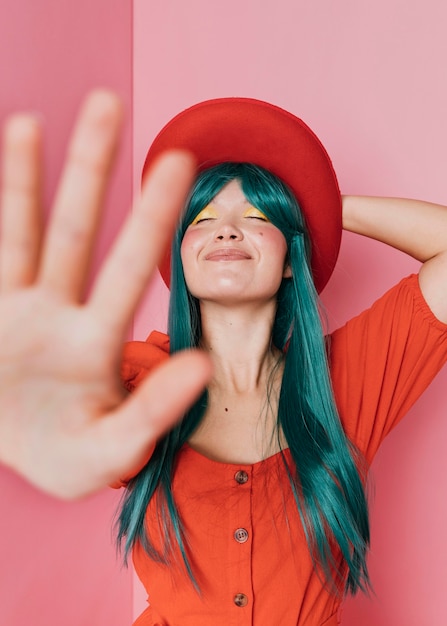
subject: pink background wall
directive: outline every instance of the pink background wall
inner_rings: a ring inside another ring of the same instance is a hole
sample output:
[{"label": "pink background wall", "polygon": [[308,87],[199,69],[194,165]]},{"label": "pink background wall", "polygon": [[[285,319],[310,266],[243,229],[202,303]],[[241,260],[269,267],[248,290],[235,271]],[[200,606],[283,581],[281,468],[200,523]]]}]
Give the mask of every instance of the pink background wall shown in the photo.
[{"label": "pink background wall", "polygon": [[[447,203],[447,190],[445,185],[447,85],[445,80],[447,4],[437,1],[378,0],[374,3],[360,0],[227,0],[221,3],[204,0],[153,2],[134,0],[134,139],[136,185],[147,146],[163,124],[181,109],[205,98],[239,95],[267,99],[298,114],[317,132],[331,155],[344,193],[408,196]],[[445,385],[447,377],[445,370],[401,425],[388,438],[373,466],[376,495],[372,515],[373,536],[370,564],[376,596],[371,600],[360,598],[346,604],[343,626],[442,626],[446,625],[447,547],[445,536],[447,509],[444,484],[447,468],[444,446],[447,436]],[[338,268],[324,295],[334,327],[363,308],[406,273],[417,270],[417,264],[379,244],[352,236],[345,236]],[[154,281],[150,297],[135,324],[136,337],[143,338],[152,327],[164,328],[167,293],[159,278]],[[135,614],[144,608],[143,595],[136,587]]]},{"label": "pink background wall", "polygon": [[[59,502],[39,493],[7,470],[0,467],[0,625],[5,626],[61,626],[124,626],[132,622],[131,575],[118,566],[111,537],[111,519],[117,503],[117,493],[109,490],[76,504]],[[132,3],[123,0],[79,0],[70,3],[57,0],[16,0],[9,2],[3,0],[0,5],[0,119],[16,108],[42,111],[47,133],[46,147],[48,182],[46,194],[50,199],[61,164],[66,138],[80,100],[89,88],[99,85],[114,87],[121,95],[131,113]],[[123,153],[118,164],[97,257],[101,257],[130,203],[131,193],[131,135],[129,122],[123,142]]]}]

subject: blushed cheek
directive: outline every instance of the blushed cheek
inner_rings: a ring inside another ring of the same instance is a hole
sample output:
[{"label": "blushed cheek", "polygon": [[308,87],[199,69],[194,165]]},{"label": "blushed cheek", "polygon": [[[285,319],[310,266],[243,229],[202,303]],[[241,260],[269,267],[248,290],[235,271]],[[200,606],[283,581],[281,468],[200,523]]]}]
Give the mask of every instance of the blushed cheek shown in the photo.
[{"label": "blushed cheek", "polygon": [[187,248],[182,246],[181,251],[181,261],[183,269],[184,274],[186,274],[191,264],[190,260],[191,258],[191,251]]},{"label": "blushed cheek", "polygon": [[195,247],[199,246],[203,240],[203,234],[197,231],[187,229],[183,237],[181,245],[181,251],[184,248],[188,250],[192,250]]},{"label": "blushed cheek", "polygon": [[180,254],[183,265],[193,253],[194,249],[194,237],[192,237],[186,232],[183,238],[180,249]]},{"label": "blushed cheek", "polygon": [[197,270],[195,263],[198,254],[196,237],[190,236],[186,233],[182,241],[180,252],[180,256],[187,288],[191,291],[192,286],[191,281],[193,282],[196,280]]},{"label": "blushed cheek", "polygon": [[188,266],[188,259],[191,253],[190,248],[184,238],[182,242],[180,250],[180,258],[184,273],[185,271],[185,265]]}]

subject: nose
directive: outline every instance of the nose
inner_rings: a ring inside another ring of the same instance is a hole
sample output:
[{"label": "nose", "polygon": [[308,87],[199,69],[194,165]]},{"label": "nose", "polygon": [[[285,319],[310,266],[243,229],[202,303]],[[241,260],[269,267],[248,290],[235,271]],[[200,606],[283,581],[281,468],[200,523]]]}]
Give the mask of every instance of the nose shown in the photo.
[{"label": "nose", "polygon": [[239,241],[243,239],[243,235],[241,230],[234,224],[228,221],[229,222],[221,223],[216,231],[215,239],[220,241],[231,240]]}]

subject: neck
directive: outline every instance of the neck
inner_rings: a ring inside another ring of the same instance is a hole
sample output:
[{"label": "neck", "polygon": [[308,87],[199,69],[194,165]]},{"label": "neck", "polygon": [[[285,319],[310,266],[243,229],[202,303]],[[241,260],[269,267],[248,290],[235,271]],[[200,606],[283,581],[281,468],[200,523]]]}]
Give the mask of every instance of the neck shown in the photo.
[{"label": "neck", "polygon": [[211,387],[225,389],[237,393],[243,393],[253,391],[260,388],[265,388],[266,382],[281,353],[272,344],[271,339],[273,324],[276,311],[276,302],[269,302],[258,305],[246,304],[236,307],[225,307],[212,303],[202,303],[201,308],[202,336],[201,343],[202,348],[209,353],[214,365],[214,375]]}]

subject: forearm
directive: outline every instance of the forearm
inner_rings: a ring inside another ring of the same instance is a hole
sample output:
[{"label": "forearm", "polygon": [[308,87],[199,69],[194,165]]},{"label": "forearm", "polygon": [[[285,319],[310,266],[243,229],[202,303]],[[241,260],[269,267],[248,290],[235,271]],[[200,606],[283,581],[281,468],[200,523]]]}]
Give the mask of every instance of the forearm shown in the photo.
[{"label": "forearm", "polygon": [[420,261],[425,262],[441,254],[447,250],[447,207],[422,201],[396,198],[388,198],[356,196],[343,196],[343,228],[350,231],[381,241],[410,255]]}]

